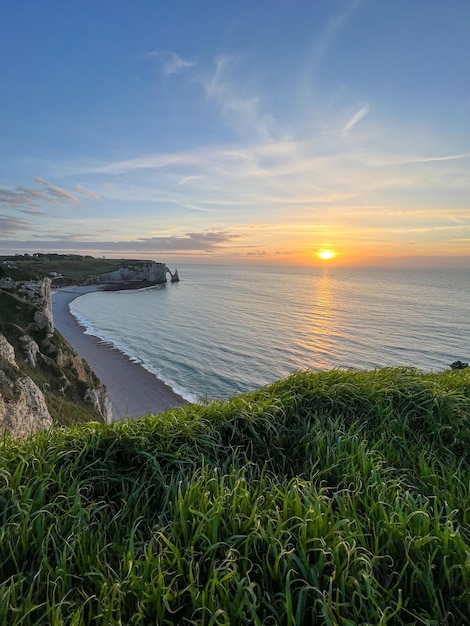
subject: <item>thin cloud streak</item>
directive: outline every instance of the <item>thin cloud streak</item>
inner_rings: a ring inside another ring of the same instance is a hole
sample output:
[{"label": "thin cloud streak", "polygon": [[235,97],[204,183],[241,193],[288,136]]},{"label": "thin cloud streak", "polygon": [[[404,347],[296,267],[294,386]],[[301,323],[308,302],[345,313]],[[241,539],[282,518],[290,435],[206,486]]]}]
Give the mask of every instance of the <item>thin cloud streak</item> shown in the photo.
[{"label": "thin cloud streak", "polygon": [[93,191],[85,189],[82,185],[78,184],[76,184],[72,189],[72,190],[81,195],[92,199],[99,200],[103,197]]},{"label": "thin cloud streak", "polygon": [[49,203],[56,204],[60,203],[58,199],[49,195],[42,191],[27,187],[23,187],[21,186],[16,188],[18,192],[19,191],[23,193],[27,196],[29,196],[36,199],[45,201]]},{"label": "thin cloud streak", "polygon": [[370,106],[367,104],[358,110],[346,124],[343,129],[343,137],[347,137],[353,128],[368,114],[370,110]]},{"label": "thin cloud streak", "polygon": [[154,50],[156,51],[151,51],[144,54],[139,57],[141,59],[157,59],[160,61],[163,73],[166,75],[176,74],[197,64],[198,62],[185,59],[172,50]]},{"label": "thin cloud streak", "polygon": [[37,208],[19,208],[18,211],[35,217],[41,217],[50,218],[51,214],[44,212]]},{"label": "thin cloud streak", "polygon": [[[69,203],[80,204],[80,200],[70,193],[51,183],[37,176],[34,180],[43,186],[44,190],[21,186],[11,189],[0,188],[0,206],[6,207],[12,209],[32,209],[40,207],[40,203],[44,202],[55,205],[60,205]],[[90,192],[85,193],[91,197]]]},{"label": "thin cloud streak", "polygon": [[401,198],[395,199],[393,194],[415,189],[447,189],[459,194],[464,202],[464,194],[470,187],[463,177],[456,186],[455,176],[434,176],[412,169],[393,170],[384,167],[384,160],[398,166],[420,162],[432,164],[441,160],[452,161],[470,156],[466,153],[438,157],[402,158],[395,155],[385,155],[369,150],[367,154],[339,143],[336,151],[328,153],[326,144],[312,140],[261,143],[248,146],[217,146],[178,153],[150,155],[137,159],[105,164],[83,173],[92,176],[120,175],[111,187],[103,188],[103,194],[110,199],[165,203],[170,203],[197,210],[214,210],[221,214],[229,207],[275,213],[290,206],[303,207],[307,212],[309,207],[339,205],[388,207],[394,209],[403,204]]},{"label": "thin cloud streak", "polygon": [[23,218],[0,215],[0,230],[3,235],[17,235],[19,231],[30,227],[30,222]]},{"label": "thin cloud streak", "polygon": [[[46,240],[42,239],[25,241],[0,241],[0,246],[17,244],[19,249],[24,248],[36,248],[41,249],[53,247],[58,247],[66,249],[75,249],[80,248],[88,250],[100,250],[104,249],[115,252],[141,251],[146,253],[165,252],[214,252],[240,237],[240,235],[222,231],[210,231],[208,232],[192,232],[182,236],[157,236],[124,241],[98,241],[82,239],[76,236],[62,236],[58,239],[51,238]],[[0,226],[3,220],[0,216]]]},{"label": "thin cloud streak", "polygon": [[59,200],[71,202],[76,204],[80,204],[80,201],[76,197],[53,184],[41,178],[37,177],[34,180],[44,186],[49,194],[55,198],[58,198]]},{"label": "thin cloud streak", "polygon": [[273,119],[270,115],[262,114],[260,110],[260,98],[258,94],[242,95],[244,90],[235,77],[235,69],[241,61],[239,57],[227,55],[221,55],[215,59],[215,67],[213,73],[201,81],[205,90],[207,97],[217,103],[221,110],[222,114],[230,126],[245,134],[266,139],[270,137]]},{"label": "thin cloud streak", "polygon": [[352,16],[358,9],[364,0],[352,0],[347,4],[345,9],[337,15],[331,18],[315,41],[310,54],[307,60],[306,72],[302,81],[302,86],[304,90],[310,90],[314,82],[322,64],[329,50],[334,44]]},{"label": "thin cloud streak", "polygon": [[[13,209],[19,207],[28,206],[32,207],[37,205],[31,197],[29,193],[27,193],[28,190],[21,188],[17,188],[13,190],[0,188],[0,206]],[[49,201],[49,198],[44,198]]]},{"label": "thin cloud streak", "polygon": [[383,154],[359,155],[358,159],[365,164],[381,167],[385,166],[402,165],[409,165],[423,163],[454,161],[470,158],[470,152],[463,153],[452,155],[430,156],[408,155],[389,155]]}]

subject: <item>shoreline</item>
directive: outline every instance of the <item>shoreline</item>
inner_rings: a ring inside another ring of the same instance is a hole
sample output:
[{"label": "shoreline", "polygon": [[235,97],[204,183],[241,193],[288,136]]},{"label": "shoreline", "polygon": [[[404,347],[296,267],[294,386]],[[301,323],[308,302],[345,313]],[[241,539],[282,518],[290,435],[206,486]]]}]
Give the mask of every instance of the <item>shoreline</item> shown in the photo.
[{"label": "shoreline", "polygon": [[106,285],[91,285],[87,286],[74,286],[59,288],[53,291],[52,302],[54,325],[56,329],[72,347],[87,363],[102,383],[106,386],[112,405],[113,422],[129,417],[137,418],[150,413],[158,413],[187,404],[186,400],[176,393],[172,388],[112,345],[92,335],[87,334],[70,311],[69,304],[78,297],[91,292],[108,290]]}]

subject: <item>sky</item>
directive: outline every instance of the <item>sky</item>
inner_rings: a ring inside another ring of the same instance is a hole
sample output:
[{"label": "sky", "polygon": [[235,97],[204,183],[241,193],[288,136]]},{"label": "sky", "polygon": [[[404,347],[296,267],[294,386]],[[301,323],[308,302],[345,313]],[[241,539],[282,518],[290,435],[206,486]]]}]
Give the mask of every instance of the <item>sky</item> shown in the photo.
[{"label": "sky", "polygon": [[[123,258],[147,258],[172,264],[184,263],[403,266],[470,267],[470,1],[461,0],[271,0],[0,0],[0,255],[42,252],[74,253]],[[317,252],[328,249],[338,253],[334,259],[322,262]]]}]

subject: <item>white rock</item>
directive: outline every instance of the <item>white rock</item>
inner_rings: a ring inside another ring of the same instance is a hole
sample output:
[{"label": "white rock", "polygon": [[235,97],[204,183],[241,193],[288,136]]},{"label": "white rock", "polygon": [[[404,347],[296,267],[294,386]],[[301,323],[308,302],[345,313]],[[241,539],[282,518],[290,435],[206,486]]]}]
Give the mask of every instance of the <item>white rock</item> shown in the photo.
[{"label": "white rock", "polygon": [[7,399],[0,396],[0,433],[9,435],[15,438],[24,437],[28,436],[36,432],[50,428],[53,420],[47,408],[43,393],[30,377],[25,376],[18,379],[15,384],[17,399]]},{"label": "white rock", "polygon": [[36,368],[37,364],[37,356],[40,351],[38,344],[34,340],[33,338],[28,335],[23,335],[20,339],[24,349],[27,362],[32,368]]},{"label": "white rock", "polygon": [[10,344],[2,333],[0,333],[0,358],[2,358],[18,370],[18,366],[15,359],[15,354],[14,347]]}]

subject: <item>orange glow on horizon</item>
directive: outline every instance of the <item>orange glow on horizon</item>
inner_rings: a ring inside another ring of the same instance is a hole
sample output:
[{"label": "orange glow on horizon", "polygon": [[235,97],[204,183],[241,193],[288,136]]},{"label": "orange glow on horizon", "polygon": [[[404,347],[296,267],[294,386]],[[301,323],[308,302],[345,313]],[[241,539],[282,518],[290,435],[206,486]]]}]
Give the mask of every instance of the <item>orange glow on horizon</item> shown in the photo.
[{"label": "orange glow on horizon", "polygon": [[332,250],[328,249],[326,249],[318,251],[317,255],[320,259],[325,260],[329,260],[333,259],[336,255],[336,254],[337,253]]}]

